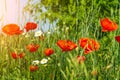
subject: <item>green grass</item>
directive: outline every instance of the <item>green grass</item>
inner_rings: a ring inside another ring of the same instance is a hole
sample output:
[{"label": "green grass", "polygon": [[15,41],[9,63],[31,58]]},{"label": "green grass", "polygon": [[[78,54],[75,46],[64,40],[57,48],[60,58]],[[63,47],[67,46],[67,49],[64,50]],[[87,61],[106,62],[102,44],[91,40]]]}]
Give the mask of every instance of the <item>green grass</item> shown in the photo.
[{"label": "green grass", "polygon": [[[74,29],[70,26],[66,26],[54,31],[49,34],[45,33],[44,40],[43,42],[39,37],[34,37],[34,32],[30,31],[30,37],[25,37],[24,35],[20,35],[8,36],[0,35],[0,80],[119,80],[120,78],[120,59],[119,61],[120,56],[119,51],[120,53],[120,44],[116,41],[115,40],[115,36],[120,34],[120,30],[118,27],[118,30],[111,32],[107,32],[105,33],[101,32],[100,19],[95,16],[100,11],[96,9],[91,9],[89,13],[85,12],[85,16],[84,17],[79,24],[78,22],[75,29],[74,27]],[[87,55],[85,55],[83,50],[79,45],[78,40],[83,37],[86,37],[95,39],[96,40],[100,43],[100,49]],[[38,71],[30,72],[29,67],[34,60],[40,60],[44,58],[48,58],[44,55],[44,51],[46,48],[50,48],[54,49],[54,54],[53,54],[49,57],[48,63],[44,65],[40,64],[39,63],[39,67]],[[75,50],[67,52],[62,52],[60,48],[57,46],[56,42],[61,39],[67,39],[71,40],[77,44],[78,46],[78,50]],[[30,53],[26,48],[26,46],[31,43],[35,43],[40,45],[39,49],[34,53]],[[9,53],[14,52],[14,51],[18,53],[23,52],[27,55],[24,58],[20,59],[13,59]],[[119,8],[119,13],[116,12],[116,10],[111,9],[111,15],[110,19],[115,20],[119,20],[120,18],[120,10]],[[86,60],[81,64],[77,63],[76,57],[79,55],[83,55],[86,56]],[[76,17],[80,19],[80,13],[79,11]],[[70,27],[68,31],[65,30],[66,27]],[[118,25],[120,25],[120,22],[118,21]],[[104,14],[103,17],[104,19]],[[96,72],[97,74],[94,73]]]},{"label": "green grass", "polygon": [[[93,37],[94,38],[100,42],[100,46],[101,46],[99,50],[95,52],[93,52],[87,55],[84,54],[83,51],[79,46],[78,40],[82,37],[88,37],[92,36],[88,33],[87,36],[85,33],[84,35],[82,29],[81,32],[74,33],[77,31],[71,32],[73,33],[63,31],[59,32],[59,31],[54,32],[49,35],[45,33],[45,37],[44,41],[41,41],[39,37],[35,37],[33,36],[33,32],[29,33],[32,36],[28,37],[23,36],[25,35],[3,36],[3,34],[0,38],[0,46],[1,44],[0,51],[1,54],[0,59],[0,79],[3,80],[98,80],[107,80],[107,79],[111,80],[115,80],[115,79],[119,80],[119,55],[119,44],[115,41],[114,36],[115,36],[117,31],[104,33],[100,32],[96,34],[95,33],[91,33]],[[31,72],[29,71],[29,67],[34,60],[40,60],[43,58],[47,58],[44,54],[44,50],[49,47],[52,48],[53,48],[55,52],[54,54],[50,56],[50,60],[48,60],[48,63],[44,65],[40,64],[39,63],[39,68],[37,71]],[[60,48],[56,45],[57,40],[59,40],[60,39],[69,39],[75,42],[78,46],[78,50],[75,50],[67,52],[62,52]],[[40,45],[40,48],[35,53],[31,53],[26,49],[26,45],[31,43],[35,43]],[[27,55],[23,58],[21,59],[13,59],[10,54],[10,53],[14,51],[15,51],[19,53],[22,52],[23,52]],[[86,58],[85,62],[81,64],[77,63],[77,60],[75,59],[77,56],[78,55],[82,55],[86,56]],[[92,75],[91,72],[97,71],[97,75]],[[88,27],[84,27],[83,30],[91,30],[86,28],[90,28]],[[99,28],[99,27],[95,29],[95,31],[96,33]],[[96,36],[100,36],[100,40],[99,37]],[[105,35],[107,36],[102,36]]]}]

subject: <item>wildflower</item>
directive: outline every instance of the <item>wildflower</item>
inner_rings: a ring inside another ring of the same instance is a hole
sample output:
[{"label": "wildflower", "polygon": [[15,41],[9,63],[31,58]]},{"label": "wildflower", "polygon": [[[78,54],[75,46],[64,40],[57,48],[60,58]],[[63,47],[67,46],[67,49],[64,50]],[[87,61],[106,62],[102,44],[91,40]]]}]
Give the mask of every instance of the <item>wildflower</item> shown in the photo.
[{"label": "wildflower", "polygon": [[31,52],[34,52],[38,50],[39,46],[38,44],[30,44],[25,47]]},{"label": "wildflower", "polygon": [[44,52],[46,56],[49,56],[53,54],[54,52],[54,50],[50,48],[45,49],[45,52]]},{"label": "wildflower", "polygon": [[75,43],[69,40],[59,40],[58,39],[57,44],[62,50],[63,51],[70,51],[76,48],[77,46]]},{"label": "wildflower", "polygon": [[85,61],[86,59],[86,57],[84,56],[77,56],[77,59],[78,63],[81,63]]},{"label": "wildflower", "polygon": [[48,61],[48,59],[44,58],[39,62],[42,64],[46,64]]},{"label": "wildflower", "polygon": [[19,29],[21,28],[16,24],[9,24],[5,25],[2,29],[2,30],[5,34],[10,35],[21,34],[22,32],[23,31]]},{"label": "wildflower", "polygon": [[19,35],[23,33],[23,30],[20,30],[16,32],[16,35]]},{"label": "wildflower", "polygon": [[17,59],[18,57],[17,53],[13,52],[12,51],[11,55],[13,59]]},{"label": "wildflower", "polygon": [[33,72],[37,70],[38,70],[39,67],[34,65],[30,65],[30,71]]},{"label": "wildflower", "polygon": [[84,49],[84,53],[87,54],[94,51],[99,49],[100,48],[100,44],[96,41],[92,39],[88,38],[81,38],[79,41],[80,46]]},{"label": "wildflower", "polygon": [[19,58],[23,58],[25,55],[25,53],[20,53],[18,54]]},{"label": "wildflower", "polygon": [[32,65],[37,65],[41,62],[38,60],[36,60],[32,62]]},{"label": "wildflower", "polygon": [[37,24],[33,22],[27,22],[27,23],[24,28],[25,28],[28,33],[29,30],[33,30],[37,28]]},{"label": "wildflower", "polygon": [[117,36],[115,37],[116,41],[120,43],[120,36]]},{"label": "wildflower", "polygon": [[102,28],[102,32],[104,32],[113,31],[118,29],[118,25],[114,22],[112,21],[108,18],[103,18],[105,19],[101,19],[100,21]]},{"label": "wildflower", "polygon": [[23,58],[25,55],[24,53],[20,53],[18,54],[14,52],[12,52],[11,55],[13,59]]},{"label": "wildflower", "polygon": [[43,36],[43,32],[40,30],[38,31],[36,31],[34,36],[37,37],[41,36],[42,34]]}]

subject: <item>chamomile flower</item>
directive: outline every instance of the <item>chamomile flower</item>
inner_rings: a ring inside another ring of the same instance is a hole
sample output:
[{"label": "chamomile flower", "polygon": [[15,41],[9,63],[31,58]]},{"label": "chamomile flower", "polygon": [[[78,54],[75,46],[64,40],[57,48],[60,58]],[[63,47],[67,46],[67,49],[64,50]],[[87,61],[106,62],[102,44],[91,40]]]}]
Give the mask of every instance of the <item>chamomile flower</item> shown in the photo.
[{"label": "chamomile flower", "polygon": [[40,30],[38,31],[36,31],[34,36],[37,37],[41,36],[42,34],[43,36],[43,32]]},{"label": "chamomile flower", "polygon": [[48,59],[44,58],[39,62],[42,64],[46,64],[48,61]]},{"label": "chamomile flower", "polygon": [[37,65],[41,62],[38,60],[36,60],[32,62],[32,65]]}]

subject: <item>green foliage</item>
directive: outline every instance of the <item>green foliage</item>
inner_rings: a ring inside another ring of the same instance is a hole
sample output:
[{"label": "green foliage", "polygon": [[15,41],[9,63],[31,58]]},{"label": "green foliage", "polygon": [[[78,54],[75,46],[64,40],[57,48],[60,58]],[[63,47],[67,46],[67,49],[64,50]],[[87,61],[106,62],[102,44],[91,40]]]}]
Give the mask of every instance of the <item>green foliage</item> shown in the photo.
[{"label": "green foliage", "polygon": [[[89,25],[91,20],[94,20],[94,23],[91,23],[91,24],[93,27],[96,21],[95,19],[98,19],[102,17],[110,17],[111,15],[111,10],[116,10],[116,13],[118,13],[119,9],[119,1],[117,0],[104,0],[106,1],[102,0],[43,0],[39,1],[34,4],[29,4],[35,0],[29,0],[27,7],[26,5],[24,12],[29,11],[33,16],[35,20],[38,18],[45,22],[46,22],[46,19],[49,19],[50,23],[54,23],[57,22],[57,26],[61,27],[66,26],[71,27],[71,30],[75,29],[75,30],[79,31],[81,29],[81,25],[84,24],[84,25],[88,23]],[[31,10],[28,9],[31,8]],[[45,9],[42,8],[44,7]],[[39,15],[36,15],[37,14]]]},{"label": "green foliage", "polygon": [[[109,17],[116,22],[120,24],[119,20],[120,16],[119,1],[115,0],[104,0],[106,1],[100,0],[40,0],[35,0],[38,1],[34,3],[33,4],[34,0],[29,0],[28,3],[24,9],[24,13],[29,13],[35,21],[40,20],[46,22],[46,19],[49,19],[51,24],[57,23],[58,29],[53,31],[49,34],[45,33],[44,36],[44,41],[40,40],[40,37],[33,37],[34,33],[32,31],[29,33],[30,37],[25,37],[25,35],[5,36],[2,35],[0,38],[0,46],[1,44],[0,51],[1,54],[0,59],[0,79],[3,80],[20,80],[18,79],[27,80],[90,80],[119,80],[120,70],[120,59],[119,61],[120,56],[119,53],[120,49],[120,44],[118,44],[115,40],[115,36],[120,34],[120,28],[116,31],[103,33],[102,31],[101,33],[100,21],[99,23],[100,18],[105,17]],[[79,46],[78,40],[82,37],[90,37],[96,39],[100,44],[100,48],[98,51],[92,52],[86,56],[83,52],[85,51]],[[60,48],[56,45],[57,40],[61,40],[59,39],[68,39],[74,41],[78,46],[78,51],[77,49],[69,52],[62,52]],[[39,68],[38,70],[34,72],[30,72],[29,68],[31,64],[31,62],[35,60],[39,60],[39,61],[44,58],[49,58],[48,63],[43,65],[39,63]],[[40,45],[40,48],[35,53],[31,53],[26,49],[26,45],[31,43],[35,43]],[[13,59],[10,54],[13,51],[19,52],[23,52],[25,53],[25,57],[21,59]],[[50,47],[54,49],[55,53],[49,57],[45,56],[44,54],[44,50],[49,47]],[[86,57],[86,59],[83,64],[82,62],[80,65],[77,61],[77,55],[81,55]]]}]

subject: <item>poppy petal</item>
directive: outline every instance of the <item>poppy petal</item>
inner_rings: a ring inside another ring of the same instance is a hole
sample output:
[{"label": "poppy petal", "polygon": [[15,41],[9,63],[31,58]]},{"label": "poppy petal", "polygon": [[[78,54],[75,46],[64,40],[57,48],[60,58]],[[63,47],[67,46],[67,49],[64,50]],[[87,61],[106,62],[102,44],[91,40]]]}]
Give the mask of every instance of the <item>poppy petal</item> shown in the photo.
[{"label": "poppy petal", "polygon": [[120,43],[120,36],[117,36],[115,37],[116,41]]},{"label": "poppy petal", "polygon": [[104,32],[113,31],[118,29],[118,25],[114,22],[112,21],[108,18],[102,18],[104,19],[100,19],[100,23],[102,27],[102,32]]},{"label": "poppy petal", "polygon": [[20,53],[19,55],[18,53],[19,58],[22,58],[26,55],[24,53]]},{"label": "poppy petal", "polygon": [[12,52],[11,55],[13,59],[17,59],[18,57],[18,55],[14,52]]},{"label": "poppy petal", "polygon": [[87,54],[94,51],[99,49],[100,48],[100,44],[96,41],[94,39],[86,38],[81,38],[79,41],[80,47],[84,49],[84,54]]},{"label": "poppy petal", "polygon": [[33,72],[37,70],[38,70],[39,67],[38,66],[30,65],[30,71]]},{"label": "poppy petal", "polygon": [[86,59],[86,57],[84,56],[79,56],[78,54],[77,59],[78,63],[81,63],[85,61]]},{"label": "poppy petal", "polygon": [[17,33],[20,29],[20,27],[16,24],[9,24],[5,25],[2,29],[3,32],[8,35],[12,35],[16,34],[16,31]]},{"label": "poppy petal", "polygon": [[28,33],[29,30],[33,30],[37,28],[37,24],[33,22],[27,22],[26,26],[25,27],[25,28]]},{"label": "poppy petal", "polygon": [[54,52],[54,50],[50,48],[46,49],[44,53],[45,53],[46,56],[49,56],[53,54]]},{"label": "poppy petal", "polygon": [[76,48],[77,46],[75,43],[69,40],[58,40],[57,43],[57,45],[61,48],[63,52],[66,51],[70,51]]},{"label": "poppy petal", "polygon": [[30,44],[25,47],[31,52],[34,52],[38,50],[39,46],[38,44]]}]

